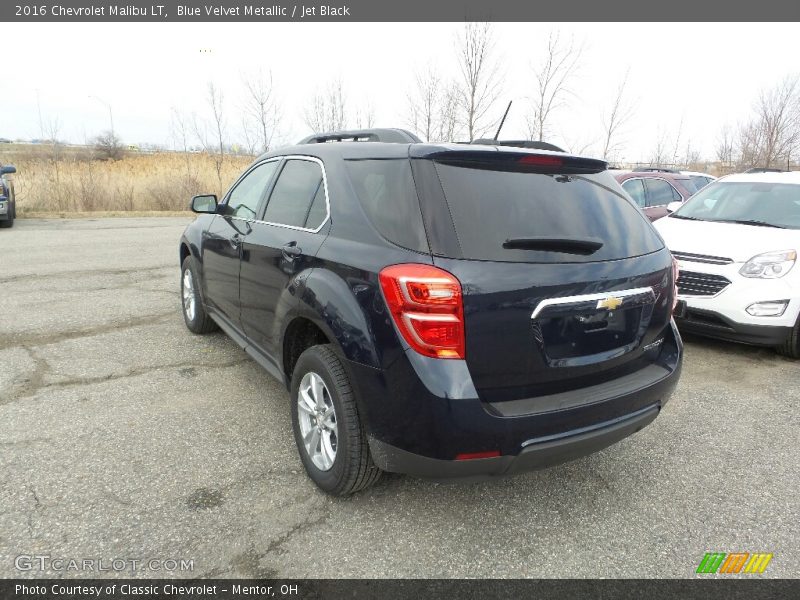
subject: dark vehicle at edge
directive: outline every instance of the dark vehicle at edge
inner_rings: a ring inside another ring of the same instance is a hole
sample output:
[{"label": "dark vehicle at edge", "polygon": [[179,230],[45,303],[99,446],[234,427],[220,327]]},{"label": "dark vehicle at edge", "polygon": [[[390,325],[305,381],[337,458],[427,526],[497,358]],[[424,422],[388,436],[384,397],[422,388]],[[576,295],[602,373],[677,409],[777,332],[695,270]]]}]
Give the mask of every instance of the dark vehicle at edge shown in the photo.
[{"label": "dark vehicle at edge", "polygon": [[425,144],[403,130],[373,130],[324,135],[259,157],[218,204],[215,196],[195,196],[191,207],[201,215],[187,227],[180,244],[181,283],[185,323],[198,334],[220,327],[290,390],[293,428],[300,456],[309,476],[326,492],[341,496],[369,486],[385,470],[436,479],[496,476],[553,465],[599,450],[643,428],[657,416],[679,379],[683,346],[674,323],[676,264],[659,236],[606,170],[605,162],[554,152],[492,146]]},{"label": "dark vehicle at edge", "polygon": [[16,168],[11,165],[0,165],[0,228],[9,228],[13,226],[16,215],[16,205],[13,181],[4,176],[16,173]]}]

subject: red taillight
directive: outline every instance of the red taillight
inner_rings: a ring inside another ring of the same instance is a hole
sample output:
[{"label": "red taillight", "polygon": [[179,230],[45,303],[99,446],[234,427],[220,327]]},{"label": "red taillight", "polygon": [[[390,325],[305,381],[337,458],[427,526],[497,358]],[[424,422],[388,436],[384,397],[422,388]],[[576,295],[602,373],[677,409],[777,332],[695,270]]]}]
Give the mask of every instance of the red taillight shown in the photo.
[{"label": "red taillight", "polygon": [[455,460],[467,460],[498,457],[502,455],[499,450],[494,450],[492,451],[477,452],[467,453],[460,453],[456,455]]},{"label": "red taillight", "polygon": [[560,157],[547,155],[528,155],[519,159],[519,164],[533,166],[556,167],[560,167],[563,165],[563,161]]},{"label": "red taillight", "polygon": [[673,256],[672,259],[673,286],[673,293],[672,312],[674,312],[676,306],[678,301],[678,290],[677,283],[679,275],[679,263]]},{"label": "red taillight", "polygon": [[461,283],[451,273],[430,265],[416,264],[401,264],[388,267],[380,272],[379,278],[386,301],[395,323],[407,343],[416,351],[424,355],[436,358],[465,358],[465,342]]}]

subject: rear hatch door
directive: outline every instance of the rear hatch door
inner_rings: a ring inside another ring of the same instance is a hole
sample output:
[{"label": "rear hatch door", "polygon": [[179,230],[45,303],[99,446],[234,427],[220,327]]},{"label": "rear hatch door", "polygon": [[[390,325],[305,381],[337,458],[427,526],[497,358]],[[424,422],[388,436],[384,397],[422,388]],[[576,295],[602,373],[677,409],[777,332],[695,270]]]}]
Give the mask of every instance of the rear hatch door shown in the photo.
[{"label": "rear hatch door", "polygon": [[537,155],[500,152],[467,153],[457,152],[414,161],[414,170],[436,265],[456,275],[463,288],[467,364],[478,392],[485,401],[495,402],[563,392],[607,381],[647,366],[657,359],[659,341],[670,321],[672,301],[672,261],[658,234],[604,168],[604,162],[545,154],[539,164],[533,158],[519,165],[520,157]]}]

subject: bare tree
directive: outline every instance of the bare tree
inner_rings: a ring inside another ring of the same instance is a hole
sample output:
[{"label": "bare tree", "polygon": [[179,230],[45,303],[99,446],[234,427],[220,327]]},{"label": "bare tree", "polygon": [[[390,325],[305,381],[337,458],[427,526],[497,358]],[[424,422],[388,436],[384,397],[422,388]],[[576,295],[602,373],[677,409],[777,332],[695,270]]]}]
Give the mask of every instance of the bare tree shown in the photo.
[{"label": "bare tree", "polygon": [[429,65],[423,70],[418,70],[415,76],[416,86],[415,92],[408,96],[408,124],[414,132],[420,134],[428,141],[436,142],[445,141],[454,141],[458,129],[457,125],[459,108],[457,85],[453,82],[446,82],[433,66]]},{"label": "bare tree", "polygon": [[441,97],[438,125],[433,141],[455,141],[458,131],[459,92],[458,87],[455,83],[451,83],[444,88]]},{"label": "bare tree", "polygon": [[691,139],[686,141],[684,155],[680,162],[685,168],[690,168],[697,167],[701,160],[700,151],[693,147]]},{"label": "bare tree", "polygon": [[497,122],[490,114],[501,93],[502,79],[498,64],[494,56],[494,37],[491,23],[466,23],[458,44],[458,60],[460,77],[458,83],[458,96],[460,117],[470,141],[484,136]]},{"label": "bare tree", "polygon": [[737,156],[738,154],[737,166],[740,170],[746,168],[762,164],[763,160],[764,134],[764,129],[760,127],[758,123],[754,121],[750,121],[739,126]]},{"label": "bare tree", "polygon": [[681,118],[678,126],[676,130],[675,135],[671,157],[671,164],[674,165],[678,164],[679,160],[678,154],[683,131],[684,117],[681,113]]},{"label": "bare tree", "polygon": [[50,147],[48,158],[52,181],[51,192],[55,198],[56,206],[61,210],[66,209],[67,198],[64,197],[61,174],[62,156],[62,145],[59,139],[61,131],[61,125],[58,117],[54,117],[40,122],[40,128],[43,135],[49,141]]},{"label": "bare tree", "polygon": [[408,95],[408,124],[414,132],[420,134],[428,141],[433,141],[440,117],[440,97],[442,93],[442,83],[440,75],[432,65],[428,65],[425,70],[418,70],[415,75],[416,88],[413,93]]},{"label": "bare tree", "polygon": [[240,129],[243,140],[243,153],[250,155],[256,155],[262,147],[259,142],[259,136],[257,131],[255,131],[247,115],[243,114],[241,118],[241,125]]},{"label": "bare tree", "polygon": [[568,42],[563,42],[558,32],[549,34],[546,54],[539,65],[533,67],[536,83],[534,96],[532,100],[532,112],[528,120],[528,129],[529,137],[543,142],[549,121],[553,112],[567,104],[567,97],[574,94],[570,88],[570,81],[577,71],[583,51],[583,45],[576,46],[572,39]]},{"label": "bare tree", "polygon": [[347,129],[348,118],[347,111],[347,100],[343,90],[343,85],[341,79],[337,79],[329,84],[326,89],[317,91],[311,99],[311,104],[305,108],[304,118],[305,122],[312,131],[318,134],[333,131]]},{"label": "bare tree", "polygon": [[721,163],[723,167],[732,167],[734,162],[735,142],[734,135],[729,125],[725,125],[720,132],[717,138],[715,151],[716,159]]},{"label": "bare tree", "polygon": [[666,133],[659,129],[656,145],[650,157],[650,166],[657,166],[664,165],[668,160],[668,141]]},{"label": "bare tree", "polygon": [[603,127],[604,145],[602,155],[604,159],[609,160],[619,152],[623,148],[623,143],[619,136],[635,113],[635,107],[626,100],[625,93],[630,71],[628,67],[622,80],[618,86],[616,95],[610,109],[607,114],[602,117]]},{"label": "bare tree", "polygon": [[[247,146],[252,146],[251,155],[256,151],[267,152],[271,147],[280,116],[279,109],[275,93],[273,79],[271,71],[264,73],[260,71],[254,75],[244,78],[244,83],[247,93],[245,104],[245,113],[247,120],[252,122],[252,127],[249,123],[243,127],[247,140]],[[258,133],[254,140],[253,129]]]},{"label": "bare tree", "polygon": [[356,110],[355,121],[355,125],[357,129],[371,128],[374,127],[375,119],[375,113],[373,103],[367,99],[363,106]]},{"label": "bare tree", "polygon": [[113,131],[108,130],[95,137],[93,144],[96,156],[101,159],[106,160],[121,160],[125,155],[125,148],[120,139]]},{"label": "bare tree", "polygon": [[186,114],[175,107],[171,110],[170,126],[173,143],[173,148],[178,151],[182,152],[186,171],[185,178],[185,186],[188,192],[193,186],[191,182],[195,182],[189,151],[190,122],[189,118]]},{"label": "bare tree", "polygon": [[218,191],[221,196],[223,191],[222,170],[225,159],[225,140],[227,133],[227,122],[224,112],[224,96],[222,90],[218,89],[212,81],[207,84],[207,93],[206,100],[210,111],[211,119],[198,118],[196,114],[192,114],[192,125],[195,135],[203,150],[213,158],[219,186]]},{"label": "bare tree", "polygon": [[756,126],[760,135],[761,143],[758,159],[761,166],[767,168],[788,160],[789,156],[800,146],[800,77],[796,74],[784,78],[781,82],[771,89],[762,91],[756,104]]},{"label": "bare tree", "polygon": [[560,137],[563,141],[563,147],[569,152],[573,154],[586,156],[590,154],[597,141],[597,137],[590,137],[586,135],[579,135],[572,137],[568,137],[562,133]]}]

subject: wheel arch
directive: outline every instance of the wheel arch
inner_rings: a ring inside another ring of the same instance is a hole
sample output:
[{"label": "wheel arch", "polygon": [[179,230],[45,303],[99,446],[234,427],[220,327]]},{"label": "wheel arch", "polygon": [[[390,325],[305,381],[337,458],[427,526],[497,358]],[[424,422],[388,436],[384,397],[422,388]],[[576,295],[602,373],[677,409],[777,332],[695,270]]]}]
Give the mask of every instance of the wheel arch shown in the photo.
[{"label": "wheel arch", "polygon": [[[352,289],[344,279],[331,271],[320,269],[313,269],[294,290],[294,302],[278,302],[286,306],[291,304],[292,308],[277,320],[280,344],[278,348],[281,354],[282,366],[288,386],[291,380],[293,366],[299,353],[297,348],[305,349],[308,345],[299,344],[297,338],[318,343],[330,343],[341,358],[374,367],[379,366],[377,349],[368,320]],[[286,294],[292,293],[287,289]]]}]

